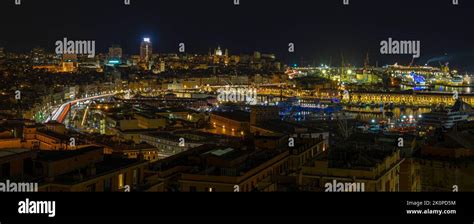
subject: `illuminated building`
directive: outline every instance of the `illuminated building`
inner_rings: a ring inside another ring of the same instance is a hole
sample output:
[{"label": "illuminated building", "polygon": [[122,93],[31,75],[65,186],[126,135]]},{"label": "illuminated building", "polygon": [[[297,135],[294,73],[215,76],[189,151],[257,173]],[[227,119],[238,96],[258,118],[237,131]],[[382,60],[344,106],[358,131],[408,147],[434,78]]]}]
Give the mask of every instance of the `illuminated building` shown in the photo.
[{"label": "illuminated building", "polygon": [[224,58],[224,64],[227,65],[228,65],[230,61],[228,49],[225,49]]},{"label": "illuminated building", "polygon": [[32,67],[35,70],[44,70],[48,72],[56,73],[60,71],[60,67],[56,65],[36,65]]},{"label": "illuminated building", "polygon": [[[421,106],[428,106],[437,105],[442,103],[446,105],[454,105],[456,100],[453,98],[453,94],[449,93],[440,93],[418,92],[414,94],[403,92],[351,92],[349,102],[352,103],[370,103],[374,102],[381,103],[390,103],[401,104],[403,103]],[[470,105],[474,105],[474,94],[459,94],[459,97],[465,102]]]},{"label": "illuminated building", "polygon": [[[36,134],[36,138],[39,142],[39,146],[41,150],[72,150],[76,149],[76,146],[70,146],[70,136],[49,131],[38,131]],[[79,145],[79,142],[76,143]]]},{"label": "illuminated building", "polygon": [[140,113],[133,116],[137,119],[138,123],[138,127],[142,129],[146,129],[163,128],[166,126],[166,122],[167,122],[166,118],[162,117],[162,116],[145,113]]},{"label": "illuminated building", "polygon": [[76,71],[77,67],[77,63],[73,62],[63,62],[61,63],[60,72],[71,73]]},{"label": "illuminated building", "polygon": [[60,70],[58,71],[62,72],[66,72],[70,73],[76,71],[77,65],[76,67],[76,63],[72,62],[62,62],[61,65]]},{"label": "illuminated building", "polygon": [[215,51],[215,56],[223,56],[223,53],[219,45],[218,47]]},{"label": "illuminated building", "polygon": [[250,113],[242,111],[235,111],[231,112],[212,112],[210,121],[213,127],[217,129],[216,132],[219,134],[232,135],[236,135],[236,133],[248,133],[250,130]]},{"label": "illuminated building", "polygon": [[75,146],[70,146],[70,140],[72,136],[69,136],[66,132],[65,125],[54,122],[47,123],[46,125],[39,130],[36,125],[28,122],[13,122],[7,121],[1,124],[6,128],[12,130],[14,134],[10,134],[3,137],[0,141],[0,149],[11,148],[24,148],[28,149],[51,150],[74,150],[83,146],[79,140],[75,141]]},{"label": "illuminated building", "polygon": [[390,65],[386,67],[385,68],[388,73],[395,75],[404,75],[409,74],[412,72],[416,72],[414,73],[419,74],[427,76],[428,78],[433,77],[439,76],[444,74],[448,71],[442,71],[441,69],[429,66],[404,66],[396,64],[394,65]]},{"label": "illuminated building", "polygon": [[167,82],[163,83],[164,86],[163,87],[164,89],[173,90],[183,90],[184,88],[184,84],[182,82],[180,83],[175,79],[171,82]]},{"label": "illuminated building", "polygon": [[122,58],[122,48],[119,46],[115,45],[110,47],[109,46],[108,59],[110,61],[116,61],[121,62]]},{"label": "illuminated building", "polygon": [[218,47],[214,52],[214,53],[211,57],[212,60],[211,60],[213,64],[219,64],[223,58],[223,53],[219,45]]},{"label": "illuminated building", "polygon": [[59,70],[59,72],[70,73],[74,72],[77,70],[78,66],[78,58],[76,54],[63,54],[62,57],[62,61]]},{"label": "illuminated building", "polygon": [[159,71],[161,72],[165,72],[166,71],[165,62],[163,59],[161,62],[160,60],[160,67]]},{"label": "illuminated building", "polygon": [[152,48],[152,44],[150,40],[150,38],[144,38],[141,44],[140,49],[140,57],[141,61],[145,63],[149,63],[150,62],[152,58],[152,54],[153,50]]}]

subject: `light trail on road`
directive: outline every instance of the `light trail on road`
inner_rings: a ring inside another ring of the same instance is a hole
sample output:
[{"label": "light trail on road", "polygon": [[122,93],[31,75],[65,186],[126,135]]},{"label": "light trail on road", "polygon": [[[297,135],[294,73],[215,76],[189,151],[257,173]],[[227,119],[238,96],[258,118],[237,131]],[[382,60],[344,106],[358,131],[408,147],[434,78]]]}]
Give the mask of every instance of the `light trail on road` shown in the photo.
[{"label": "light trail on road", "polygon": [[101,98],[107,97],[115,95],[115,93],[111,93],[113,94],[106,94],[90,97],[69,101],[63,104],[57,109],[53,110],[52,116],[50,116],[46,119],[46,123],[50,121],[56,121],[60,123],[62,123],[66,117],[67,113],[68,114],[71,107],[72,106],[80,102],[96,99]]}]

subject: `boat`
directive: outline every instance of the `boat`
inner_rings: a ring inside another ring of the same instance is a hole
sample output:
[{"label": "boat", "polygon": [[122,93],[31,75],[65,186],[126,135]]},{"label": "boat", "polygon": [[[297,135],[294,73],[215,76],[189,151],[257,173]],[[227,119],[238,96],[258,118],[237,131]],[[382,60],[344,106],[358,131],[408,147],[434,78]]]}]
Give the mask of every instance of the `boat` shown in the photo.
[{"label": "boat", "polygon": [[453,76],[451,80],[450,81],[450,85],[455,86],[462,86],[464,81],[463,77],[459,76]]},{"label": "boat", "polygon": [[421,126],[440,127],[447,129],[452,129],[457,123],[467,122],[472,115],[472,107],[462,101],[463,100],[458,99],[452,108],[446,108],[443,106],[436,108],[432,112],[423,114],[422,118],[419,122]]}]

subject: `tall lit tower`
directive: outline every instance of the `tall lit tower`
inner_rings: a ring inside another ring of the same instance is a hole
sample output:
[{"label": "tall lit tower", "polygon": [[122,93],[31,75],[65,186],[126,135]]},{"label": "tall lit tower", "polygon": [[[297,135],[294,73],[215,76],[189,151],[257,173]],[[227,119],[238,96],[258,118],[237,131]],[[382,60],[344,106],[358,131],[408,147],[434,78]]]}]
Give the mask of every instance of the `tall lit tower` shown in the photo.
[{"label": "tall lit tower", "polygon": [[140,57],[143,63],[144,62],[148,62],[151,60],[152,54],[152,44],[150,40],[150,38],[144,38],[141,44],[140,49]]}]

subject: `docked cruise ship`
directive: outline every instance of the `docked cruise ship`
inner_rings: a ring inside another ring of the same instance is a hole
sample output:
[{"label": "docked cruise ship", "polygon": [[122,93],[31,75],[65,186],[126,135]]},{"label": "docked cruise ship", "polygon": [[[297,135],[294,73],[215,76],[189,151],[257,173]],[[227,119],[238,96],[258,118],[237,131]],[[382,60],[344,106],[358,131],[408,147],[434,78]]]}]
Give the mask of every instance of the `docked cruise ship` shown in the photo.
[{"label": "docked cruise ship", "polygon": [[464,83],[464,78],[461,76],[453,76],[450,82],[449,83],[450,85],[457,86],[462,86]]},{"label": "docked cruise ship", "polygon": [[430,127],[442,127],[446,129],[450,129],[454,127],[458,123],[466,122],[474,115],[472,107],[461,100],[457,100],[452,108],[438,108],[433,110],[432,112],[423,114],[420,121],[420,125]]}]

